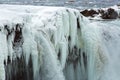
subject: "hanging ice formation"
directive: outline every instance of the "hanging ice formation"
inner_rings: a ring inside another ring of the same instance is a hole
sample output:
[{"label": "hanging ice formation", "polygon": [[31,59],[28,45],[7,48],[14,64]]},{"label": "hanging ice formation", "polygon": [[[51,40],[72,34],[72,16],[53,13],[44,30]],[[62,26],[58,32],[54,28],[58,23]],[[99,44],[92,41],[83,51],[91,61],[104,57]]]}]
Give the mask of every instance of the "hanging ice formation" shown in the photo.
[{"label": "hanging ice formation", "polygon": [[[107,28],[98,27],[97,23],[90,23],[86,18],[82,16],[78,10],[67,8],[59,7],[45,7],[23,6],[15,6],[1,5],[0,8],[4,8],[0,11],[0,80],[103,80],[101,76],[107,77],[107,75],[105,76],[101,74],[105,71],[105,64],[109,63],[108,51],[112,46],[108,38],[112,38],[114,35],[118,38],[118,34],[113,34],[109,32],[108,32]],[[118,47],[117,46],[115,50],[119,51]],[[113,54],[112,50],[110,50],[111,55]],[[116,30],[120,30],[119,26]],[[107,69],[109,70],[104,73],[108,74],[106,73],[111,69]],[[113,42],[115,41],[119,41],[117,40],[113,40]],[[119,46],[119,43],[115,45]],[[114,64],[114,61],[110,64]],[[105,80],[110,80],[106,78]],[[111,80],[115,80],[116,79],[111,79]],[[110,66],[113,67],[115,66]]]}]

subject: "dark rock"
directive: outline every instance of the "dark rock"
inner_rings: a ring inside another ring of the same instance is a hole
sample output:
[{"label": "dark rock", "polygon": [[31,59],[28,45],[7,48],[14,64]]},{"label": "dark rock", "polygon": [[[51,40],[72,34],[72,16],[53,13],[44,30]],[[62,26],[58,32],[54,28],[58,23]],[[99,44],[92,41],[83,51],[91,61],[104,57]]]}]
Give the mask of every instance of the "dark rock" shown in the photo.
[{"label": "dark rock", "polygon": [[88,10],[85,10],[81,12],[80,13],[87,17],[91,15],[88,14]]},{"label": "dark rock", "polygon": [[92,9],[88,12],[92,15],[90,16],[93,17],[96,15],[94,14],[100,14],[98,12]]},{"label": "dark rock", "polygon": [[110,8],[107,10],[107,11],[102,14],[100,15],[102,15],[101,18],[106,19],[114,19],[118,18],[118,14],[114,9]]},{"label": "dark rock", "polygon": [[96,14],[100,14],[98,12],[92,9],[90,10],[85,10],[81,12],[80,13],[87,17],[91,16],[92,17],[96,16],[94,15]]},{"label": "dark rock", "polygon": [[92,9],[90,10],[85,10],[81,12],[80,13],[87,17],[95,17],[95,15],[101,14],[101,16],[99,16],[103,19],[116,19],[120,17],[118,13],[113,9],[111,8],[106,9],[108,10],[99,9],[96,11]]},{"label": "dark rock", "polygon": [[8,34],[7,35],[7,41],[8,39],[8,38],[11,33],[11,32],[8,25],[4,25],[4,29],[7,30]]},{"label": "dark rock", "polygon": [[61,56],[61,50],[59,48],[58,56],[58,60],[60,60]]},{"label": "dark rock", "polygon": [[77,17],[77,28],[80,29],[79,17],[78,19]]},{"label": "dark rock", "polygon": [[84,64],[87,68],[87,56],[85,52],[83,52],[83,58]]},{"label": "dark rock", "polygon": [[98,11],[101,15],[105,13],[105,11],[101,9],[98,10]]},{"label": "dark rock", "polygon": [[68,36],[68,41],[71,41],[71,36]]},{"label": "dark rock", "polygon": [[6,67],[6,60],[4,60],[4,64]]},{"label": "dark rock", "polygon": [[12,63],[11,62],[10,56],[8,56],[7,63],[8,64]]},{"label": "dark rock", "polygon": [[30,56],[29,62],[27,66],[25,60],[24,56],[21,56],[19,59],[18,57],[13,60],[11,60],[13,61],[6,64],[5,62],[5,73],[6,79],[4,80],[34,80],[33,77],[33,68],[32,64],[33,66],[32,61],[32,57]]},{"label": "dark rock", "polygon": [[21,25],[20,24],[16,24],[16,28],[15,33],[14,43],[17,42],[19,42],[21,40],[22,36],[22,28],[20,27]]}]

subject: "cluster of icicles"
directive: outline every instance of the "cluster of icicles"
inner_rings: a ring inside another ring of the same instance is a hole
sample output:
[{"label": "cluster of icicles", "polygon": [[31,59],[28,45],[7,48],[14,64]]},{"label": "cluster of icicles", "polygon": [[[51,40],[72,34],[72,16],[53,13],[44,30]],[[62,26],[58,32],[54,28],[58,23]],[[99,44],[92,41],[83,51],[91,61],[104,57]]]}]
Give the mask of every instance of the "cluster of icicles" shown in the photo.
[{"label": "cluster of icicles", "polygon": [[50,17],[46,17],[43,15],[39,15],[39,13],[37,13],[31,14],[30,12],[26,12],[27,15],[23,17],[22,15],[21,20],[22,21],[14,23],[10,21],[3,23],[0,22],[0,80],[96,80],[100,79],[106,59],[104,55],[105,53],[104,49],[100,46],[102,45],[101,40],[99,28],[98,29],[96,24],[94,24],[90,23],[86,18],[82,16],[78,10],[66,8],[58,8],[53,13],[45,11],[44,14],[50,15]]}]

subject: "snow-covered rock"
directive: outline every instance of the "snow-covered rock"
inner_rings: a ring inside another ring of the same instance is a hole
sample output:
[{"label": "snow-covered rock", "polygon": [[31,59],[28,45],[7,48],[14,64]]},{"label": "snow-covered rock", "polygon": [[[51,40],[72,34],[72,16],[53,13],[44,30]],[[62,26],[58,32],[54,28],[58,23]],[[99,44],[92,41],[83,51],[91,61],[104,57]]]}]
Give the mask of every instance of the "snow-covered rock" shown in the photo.
[{"label": "snow-covered rock", "polygon": [[80,13],[87,17],[89,17],[91,19],[116,19],[120,18],[120,11],[119,6],[116,5],[111,7],[106,8],[102,8],[98,9],[100,8],[89,9],[81,10]]}]

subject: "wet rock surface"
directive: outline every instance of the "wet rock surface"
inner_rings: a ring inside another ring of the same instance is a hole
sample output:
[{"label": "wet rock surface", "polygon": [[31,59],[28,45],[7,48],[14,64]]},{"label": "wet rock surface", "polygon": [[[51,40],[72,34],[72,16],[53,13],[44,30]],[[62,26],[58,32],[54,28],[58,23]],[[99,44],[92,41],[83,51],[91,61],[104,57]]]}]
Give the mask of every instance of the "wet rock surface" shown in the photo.
[{"label": "wet rock surface", "polygon": [[4,75],[6,75],[6,79],[4,80],[33,80],[33,72],[32,61],[31,56],[29,60],[28,66],[26,65],[24,56],[19,57],[21,58],[18,57],[15,59],[11,61],[10,60],[8,55],[8,59],[6,64],[4,61],[5,70],[6,74]]}]

